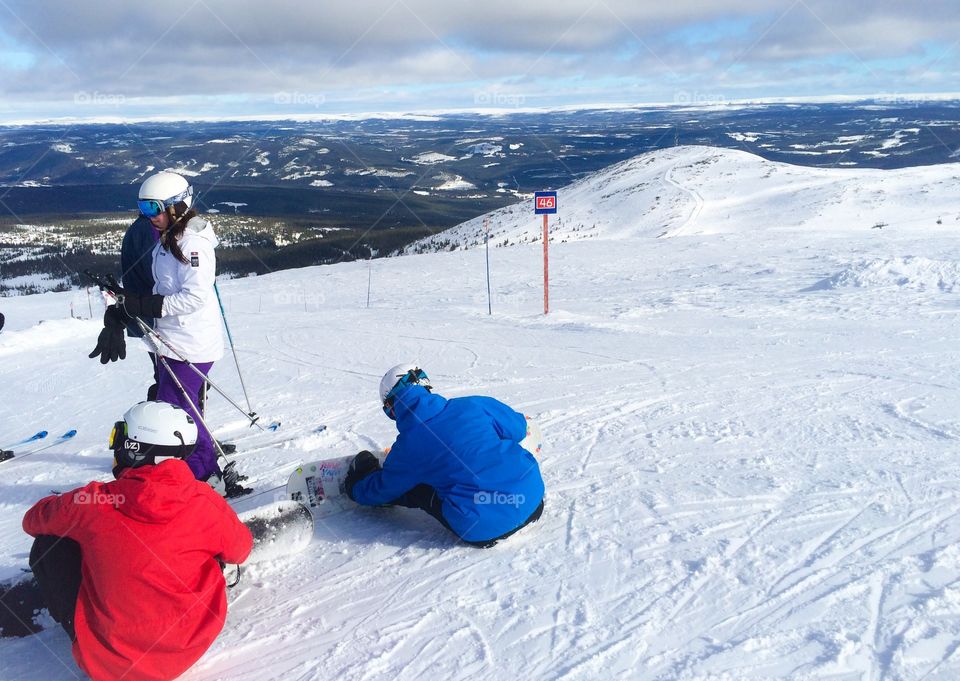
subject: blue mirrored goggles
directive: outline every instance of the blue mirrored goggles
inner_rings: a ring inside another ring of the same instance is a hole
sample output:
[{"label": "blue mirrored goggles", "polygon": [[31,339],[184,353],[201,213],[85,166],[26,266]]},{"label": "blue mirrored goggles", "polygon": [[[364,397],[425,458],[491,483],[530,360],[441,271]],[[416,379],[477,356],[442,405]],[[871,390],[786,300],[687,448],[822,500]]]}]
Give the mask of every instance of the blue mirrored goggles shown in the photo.
[{"label": "blue mirrored goggles", "polygon": [[393,406],[396,395],[408,386],[416,384],[421,385],[428,390],[432,389],[428,382],[429,378],[423,370],[419,369],[409,371],[397,381],[393,388],[389,391],[384,400],[383,405],[383,412],[393,420]]},{"label": "blue mirrored goggles", "polygon": [[145,199],[137,201],[138,209],[142,215],[149,218],[155,217],[165,210],[163,203],[153,199]]},{"label": "blue mirrored goggles", "polygon": [[149,218],[155,217],[166,210],[166,207],[172,206],[179,202],[184,201],[189,197],[193,196],[193,187],[188,185],[188,188],[179,194],[163,201],[152,199],[142,199],[138,200],[138,208],[141,214]]}]

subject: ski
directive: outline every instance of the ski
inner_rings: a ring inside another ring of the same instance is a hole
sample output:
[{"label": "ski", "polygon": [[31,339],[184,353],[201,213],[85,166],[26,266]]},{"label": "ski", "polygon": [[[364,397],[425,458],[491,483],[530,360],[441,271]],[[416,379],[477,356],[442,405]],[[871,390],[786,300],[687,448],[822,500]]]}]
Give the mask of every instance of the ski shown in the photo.
[{"label": "ski", "polygon": [[233,437],[229,434],[235,430],[229,428],[226,432],[222,432],[214,435],[215,439],[222,445],[226,443],[233,445],[235,451],[223,451],[229,455],[237,451],[237,443],[241,444],[248,441],[257,439],[262,436],[275,432],[280,428],[281,422],[277,421],[273,421],[268,425],[259,430]]},{"label": "ski", "polygon": [[[268,435],[268,432],[253,433],[248,437],[237,438],[232,440],[233,451],[224,450],[224,454],[229,458],[248,454],[260,451],[277,446],[290,441],[296,440],[298,436],[292,435],[273,440],[266,442],[257,443],[260,436]],[[270,432],[276,432],[279,427],[279,422],[275,422],[266,429]],[[325,430],[327,426],[321,426],[313,432],[321,432]],[[247,447],[244,444],[251,441],[258,444]]]},{"label": "ski", "polygon": [[[303,437],[302,433],[301,435],[292,435],[247,448],[238,448],[234,453],[229,455],[231,459],[238,456],[260,452],[267,449],[275,448],[286,443],[295,441]],[[327,428],[323,426],[313,432],[322,432]]]},{"label": "ski", "polygon": [[41,430],[31,436],[15,442],[6,445],[0,446],[0,449],[5,450],[13,450],[16,448],[24,445],[47,437],[48,433],[46,430]]},{"label": "ski", "polygon": [[17,457],[22,458],[53,447],[63,443],[71,439],[77,434],[77,430],[73,429],[64,433],[51,441],[43,441],[43,438],[28,442],[27,444],[35,444],[38,446],[29,446],[24,449],[15,449],[5,458],[0,460],[3,461]]}]

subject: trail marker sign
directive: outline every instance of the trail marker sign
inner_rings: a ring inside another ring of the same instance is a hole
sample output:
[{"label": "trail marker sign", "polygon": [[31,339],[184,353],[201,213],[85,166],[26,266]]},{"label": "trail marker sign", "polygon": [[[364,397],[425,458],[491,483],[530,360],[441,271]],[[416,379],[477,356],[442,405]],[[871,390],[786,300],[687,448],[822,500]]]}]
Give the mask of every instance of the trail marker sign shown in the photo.
[{"label": "trail marker sign", "polygon": [[557,191],[544,192],[535,192],[535,214],[539,215],[554,214],[558,213],[557,200]]},{"label": "trail marker sign", "polygon": [[549,314],[549,215],[558,213],[557,191],[543,191],[541,192],[535,192],[535,215],[543,215],[543,249],[544,271],[544,314]]}]

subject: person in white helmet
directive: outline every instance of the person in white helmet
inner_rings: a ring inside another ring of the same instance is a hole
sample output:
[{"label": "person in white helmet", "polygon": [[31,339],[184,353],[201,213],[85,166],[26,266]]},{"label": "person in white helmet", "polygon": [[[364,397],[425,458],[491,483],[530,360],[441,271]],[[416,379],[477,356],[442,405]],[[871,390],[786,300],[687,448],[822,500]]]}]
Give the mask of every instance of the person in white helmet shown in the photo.
[{"label": "person in white helmet", "polygon": [[385,414],[396,423],[398,435],[382,467],[374,454],[365,451],[355,456],[345,480],[345,491],[352,500],[364,505],[398,505],[425,510],[465,543],[486,549],[539,519],[544,509],[544,485],[534,452],[539,451],[539,437],[531,443],[532,422],[502,402],[490,397],[474,396],[447,399],[433,392],[425,371],[414,364],[400,364],[387,371],[380,383],[380,400]]},{"label": "person in white helmet", "polygon": [[[181,355],[205,375],[222,356],[224,344],[221,315],[214,288],[216,273],[215,249],[219,242],[210,223],[193,209],[193,190],[185,178],[174,172],[160,172],[148,178],[140,188],[138,206],[140,212],[158,232],[159,238],[152,251],[153,292],[146,295],[122,288],[123,303],[107,308],[104,320],[105,327],[90,358],[100,356],[101,364],[126,357],[122,327],[138,318],[153,325],[158,333]],[[197,447],[187,462],[197,479],[207,481],[226,496],[238,496],[251,491],[242,486],[235,470],[225,477],[218,463],[212,436],[202,424],[202,420],[193,407],[201,408],[205,380],[199,376],[166,345],[147,339],[148,346],[171,368],[168,372],[161,361],[157,371],[156,399],[184,407],[199,423]]]},{"label": "person in white helmet", "polygon": [[253,546],[252,534],[229,505],[205,483],[197,481],[183,460],[193,451],[198,433],[197,424],[183,409],[163,402],[142,402],[129,409],[115,425],[109,441],[114,453],[114,482],[92,482],[73,491],[40,499],[23,517],[23,530],[35,538],[29,561],[45,606],[71,638],[74,659],[91,679],[172,679],[181,675],[199,659],[223,629],[227,608],[225,582],[219,561],[239,564],[246,560]]},{"label": "person in white helmet", "polygon": [[[120,258],[121,281],[125,290],[136,295],[146,296],[152,294],[155,283],[152,270],[153,258],[153,251],[160,238],[160,231],[147,216],[140,212],[135,220],[126,231],[122,243]],[[148,349],[153,375],[153,383],[148,387],[147,400],[156,400],[159,377],[158,371],[159,365],[156,354]],[[148,198],[158,183],[157,175],[151,175],[140,187],[139,198]],[[144,333],[134,320],[130,320],[126,325],[126,334],[128,338],[143,338]],[[145,321],[152,326],[153,319]]]}]

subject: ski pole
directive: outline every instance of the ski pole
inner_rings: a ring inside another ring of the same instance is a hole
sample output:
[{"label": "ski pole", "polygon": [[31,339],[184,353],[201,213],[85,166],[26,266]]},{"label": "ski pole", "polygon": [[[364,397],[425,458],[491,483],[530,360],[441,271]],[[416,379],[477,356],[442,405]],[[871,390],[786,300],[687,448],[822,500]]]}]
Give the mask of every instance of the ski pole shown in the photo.
[{"label": "ski pole", "polygon": [[[175,348],[160,334],[154,329],[145,323],[140,317],[130,315],[136,322],[143,333],[151,338],[160,356],[158,340],[171,351],[195,373],[203,379],[250,421],[251,426],[255,425],[262,430],[267,430],[257,423],[260,417],[254,411],[247,412],[239,405],[216,384],[198,369],[181,353]],[[86,269],[83,273],[102,289],[108,291],[116,297],[118,304],[122,305],[124,296],[120,291],[122,290],[112,275],[108,275],[106,278],[98,276]]]},{"label": "ski pole", "polygon": [[216,281],[214,283],[214,289],[220,308],[222,317],[237,370],[239,378],[249,412],[253,413],[255,411],[252,408],[240,367],[238,358],[231,332],[227,319],[223,303]]},{"label": "ski pole", "polygon": [[213,443],[219,457],[227,458],[218,442],[207,425],[203,416],[168,363],[165,356],[159,353],[159,347],[154,340],[154,345],[158,351],[157,355],[159,360],[178,387],[187,402],[194,411],[198,419],[203,427],[207,432]]},{"label": "ski pole", "polygon": [[251,426],[255,425],[262,430],[267,430],[258,423],[260,417],[254,412],[245,412],[241,406],[239,405],[216,384],[185,357],[175,348],[159,333],[154,329],[150,327],[139,317],[133,317],[143,332],[147,335],[151,337],[158,352],[158,357],[162,357],[158,341],[175,354],[189,369],[202,378],[234,407],[249,420]]}]

